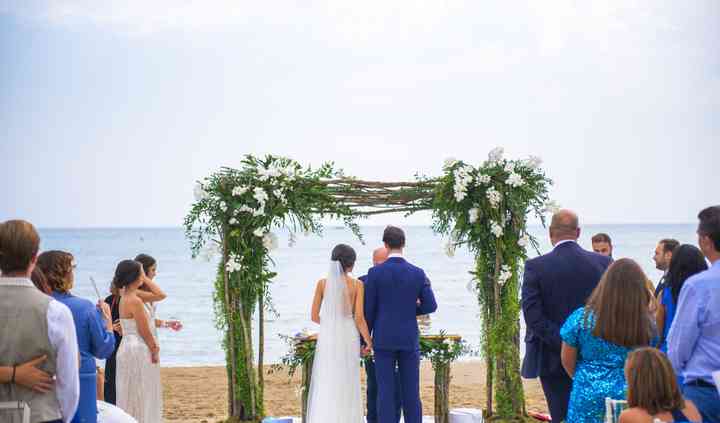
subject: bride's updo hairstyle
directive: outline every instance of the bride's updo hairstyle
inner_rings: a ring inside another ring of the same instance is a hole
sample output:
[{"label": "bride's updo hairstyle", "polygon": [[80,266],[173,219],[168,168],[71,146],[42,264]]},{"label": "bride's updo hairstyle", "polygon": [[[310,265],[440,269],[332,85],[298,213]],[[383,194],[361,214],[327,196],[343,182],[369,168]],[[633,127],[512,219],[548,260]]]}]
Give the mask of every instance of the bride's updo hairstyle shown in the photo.
[{"label": "bride's updo hairstyle", "polygon": [[114,277],[112,283],[112,285],[118,289],[121,289],[126,287],[138,280],[142,274],[142,264],[134,260],[123,260],[117,265]]},{"label": "bride's updo hairstyle", "polygon": [[332,250],[331,259],[333,261],[339,261],[344,271],[347,272],[353,268],[356,260],[356,254],[355,250],[351,247],[345,244],[339,244]]}]

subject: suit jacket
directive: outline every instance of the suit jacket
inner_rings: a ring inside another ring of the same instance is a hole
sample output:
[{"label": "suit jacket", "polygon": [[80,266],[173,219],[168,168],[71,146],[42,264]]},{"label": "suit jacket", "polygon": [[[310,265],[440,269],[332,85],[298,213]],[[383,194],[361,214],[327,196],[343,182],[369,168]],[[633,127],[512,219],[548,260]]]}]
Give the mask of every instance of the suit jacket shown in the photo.
[{"label": "suit jacket", "polygon": [[[369,270],[365,284],[365,296],[364,311],[369,330],[372,334],[375,349],[384,350],[417,350],[419,346],[419,332],[416,315],[433,313],[438,307],[430,283],[423,270],[407,262],[403,257],[391,257],[383,263],[374,267]],[[416,304],[419,299],[421,304]]]},{"label": "suit jacket", "polygon": [[576,242],[567,242],[557,246],[548,254],[526,261],[523,280],[521,302],[526,325],[526,352],[522,366],[522,376],[526,378],[560,376],[565,373],[560,360],[561,341],[560,329],[567,318],[573,311],[585,304],[589,296],[595,288],[612,260],[608,257],[582,249]]}]

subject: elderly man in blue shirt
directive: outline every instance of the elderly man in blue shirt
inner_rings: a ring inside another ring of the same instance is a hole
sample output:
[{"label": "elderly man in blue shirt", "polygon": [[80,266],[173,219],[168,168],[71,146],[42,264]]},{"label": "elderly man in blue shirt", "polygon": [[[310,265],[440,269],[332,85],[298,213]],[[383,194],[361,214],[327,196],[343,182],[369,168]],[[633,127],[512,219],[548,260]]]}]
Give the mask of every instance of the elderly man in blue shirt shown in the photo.
[{"label": "elderly man in blue shirt", "polygon": [[720,206],[713,206],[702,210],[699,215],[699,224],[697,232],[699,246],[705,256],[712,264],[711,268],[689,278],[684,285],[680,293],[675,318],[668,336],[668,355],[677,373],[684,377],[683,393],[686,398],[694,402],[700,411],[705,422],[720,422],[720,397],[712,377],[713,372],[720,370]]}]

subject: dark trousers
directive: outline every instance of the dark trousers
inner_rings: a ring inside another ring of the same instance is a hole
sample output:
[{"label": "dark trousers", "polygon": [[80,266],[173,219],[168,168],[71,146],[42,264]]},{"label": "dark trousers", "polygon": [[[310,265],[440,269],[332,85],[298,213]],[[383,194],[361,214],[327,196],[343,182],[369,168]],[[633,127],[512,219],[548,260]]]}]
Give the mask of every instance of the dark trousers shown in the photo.
[{"label": "dark trousers", "polygon": [[[419,393],[419,375],[420,355],[419,350],[402,351],[398,350],[392,351],[375,349],[375,361],[376,379],[378,387],[378,423],[396,423],[395,395],[399,390],[404,418],[405,423],[421,423],[422,417],[422,406]],[[396,387],[395,379],[396,367],[401,385]]]},{"label": "dark trousers", "polygon": [[540,380],[553,422],[560,422],[566,419],[573,380],[563,372],[561,376],[540,377]]},{"label": "dark trousers", "polygon": [[[372,357],[369,357],[363,361],[366,373],[367,385],[367,423],[377,423],[378,420],[377,415],[378,391],[376,377],[375,364]],[[401,414],[401,404],[400,389],[398,388],[395,393],[395,400],[396,418],[395,422],[399,423]],[[400,386],[399,374],[396,367],[395,376],[395,386],[398,387]]]},{"label": "dark trousers", "polygon": [[690,384],[682,385],[682,392],[685,399],[692,401],[698,409],[702,416],[703,422],[713,422],[720,423],[720,396],[717,390],[717,388],[709,386],[701,386]]}]

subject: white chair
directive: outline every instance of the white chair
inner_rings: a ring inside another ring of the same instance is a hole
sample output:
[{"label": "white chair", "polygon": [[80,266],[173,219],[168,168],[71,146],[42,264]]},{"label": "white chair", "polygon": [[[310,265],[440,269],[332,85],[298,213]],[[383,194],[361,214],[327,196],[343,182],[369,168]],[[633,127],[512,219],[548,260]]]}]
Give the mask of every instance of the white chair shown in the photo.
[{"label": "white chair", "polygon": [[[0,402],[0,420],[4,422],[9,421],[17,421],[18,414],[21,420],[18,420],[22,423],[30,423],[30,409],[27,403],[19,401],[14,401],[12,402]],[[6,419],[7,418],[3,417],[10,413],[10,418]]]},{"label": "white chair", "polygon": [[137,420],[118,407],[103,401],[97,401],[97,407],[98,411],[97,422],[100,423],[137,423]]},{"label": "white chair", "polygon": [[720,370],[713,372],[712,374],[715,384],[717,390],[720,395]]},{"label": "white chair", "polygon": [[606,398],[605,401],[606,408],[606,412],[605,423],[616,423],[619,421],[619,417],[623,410],[627,408],[627,400],[615,400],[610,398]]},{"label": "white chair", "polygon": [[449,411],[449,423],[483,423],[482,411],[478,409],[464,408],[457,408]]}]

